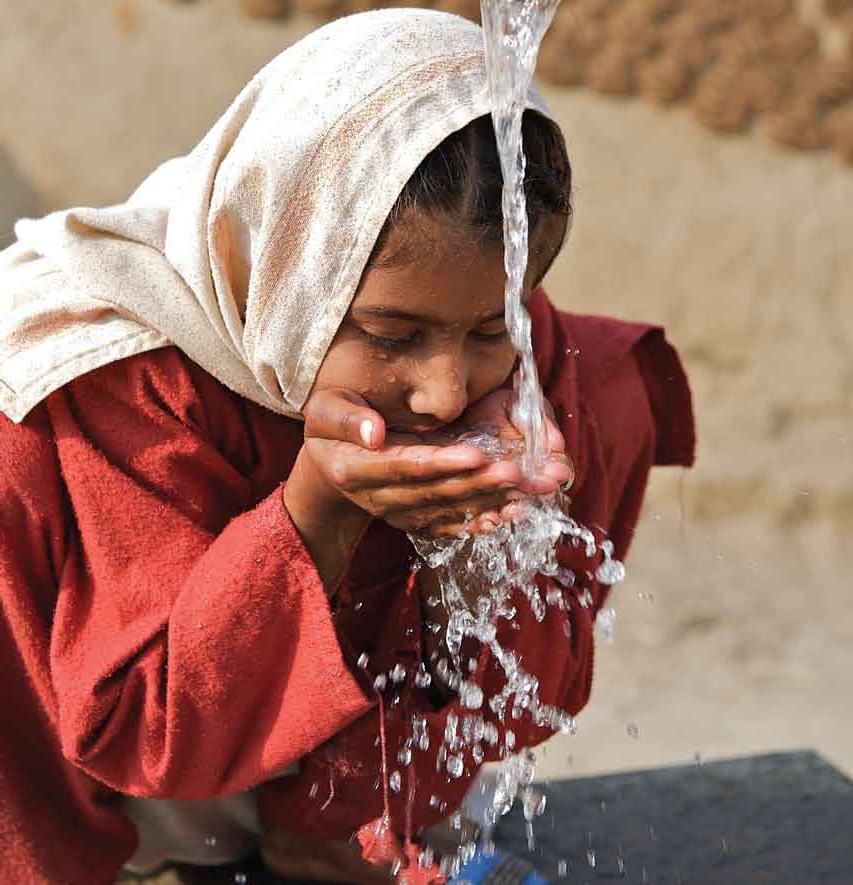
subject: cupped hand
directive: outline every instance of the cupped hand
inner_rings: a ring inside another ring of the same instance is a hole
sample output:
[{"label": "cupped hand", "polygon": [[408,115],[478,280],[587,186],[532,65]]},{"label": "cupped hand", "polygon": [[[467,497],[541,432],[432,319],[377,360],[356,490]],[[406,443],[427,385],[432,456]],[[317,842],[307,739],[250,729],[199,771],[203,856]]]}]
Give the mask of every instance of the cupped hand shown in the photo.
[{"label": "cupped hand", "polygon": [[[491,460],[474,446],[458,444],[432,444],[415,435],[387,432],[383,418],[359,395],[342,389],[329,389],[316,392],[305,407],[305,442],[294,472],[308,478],[309,493],[347,502],[401,530],[440,537],[495,528],[507,506],[526,495],[551,493],[570,476],[560,434],[553,428],[554,457],[540,476],[525,479],[518,465],[509,459]],[[508,391],[498,391],[478,403],[456,424],[460,427],[493,426],[499,434],[520,436],[508,417]]]},{"label": "cupped hand", "polygon": [[[523,448],[523,433],[515,422],[513,411],[515,396],[511,390],[500,389],[472,404],[454,424],[447,427],[443,431],[458,438],[464,434],[480,431],[498,440],[509,453],[493,455],[494,459],[511,458],[514,450],[519,454]],[[544,462],[534,475],[521,476],[518,488],[526,498],[553,493],[560,486],[570,485],[574,480],[574,468],[566,452],[564,439],[553,418],[553,412],[546,400],[546,439],[548,452]],[[511,521],[523,505],[522,500],[517,499],[507,504],[499,511],[484,512],[470,525],[469,530],[478,531],[484,522],[487,526],[500,521]]]},{"label": "cupped hand", "polygon": [[516,464],[490,463],[483,453],[467,445],[430,445],[414,435],[387,433],[383,418],[355,393],[340,389],[325,389],[313,394],[305,408],[305,441],[291,476],[300,482],[305,494],[326,498],[333,513],[336,503],[347,503],[404,531],[443,536],[459,535],[468,521],[486,510],[500,508],[510,501],[522,478]]}]

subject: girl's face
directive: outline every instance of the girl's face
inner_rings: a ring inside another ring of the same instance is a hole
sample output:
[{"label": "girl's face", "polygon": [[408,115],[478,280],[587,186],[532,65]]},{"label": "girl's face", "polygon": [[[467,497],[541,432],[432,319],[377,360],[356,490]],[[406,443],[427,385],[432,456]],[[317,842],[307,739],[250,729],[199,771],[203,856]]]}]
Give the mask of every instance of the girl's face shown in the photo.
[{"label": "girl's face", "polygon": [[[313,389],[343,388],[359,393],[385,420],[389,431],[426,433],[457,419],[468,406],[505,383],[516,360],[504,320],[504,272],[502,251],[492,246],[449,247],[439,231],[433,231],[422,259],[406,260],[398,266],[367,268],[355,298],[323,362]],[[537,241],[532,237],[531,254],[536,255]]]}]

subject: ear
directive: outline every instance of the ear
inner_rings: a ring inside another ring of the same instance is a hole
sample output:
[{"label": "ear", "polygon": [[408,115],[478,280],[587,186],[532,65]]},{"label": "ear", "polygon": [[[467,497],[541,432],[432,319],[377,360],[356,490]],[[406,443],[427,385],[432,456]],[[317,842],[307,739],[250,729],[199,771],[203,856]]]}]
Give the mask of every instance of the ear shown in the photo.
[{"label": "ear", "polygon": [[244,255],[238,244],[239,240],[234,229],[234,223],[229,213],[224,211],[216,215],[212,223],[212,263],[219,271],[218,276],[221,284],[225,286],[237,307],[241,320],[245,321],[250,271],[249,257]]}]

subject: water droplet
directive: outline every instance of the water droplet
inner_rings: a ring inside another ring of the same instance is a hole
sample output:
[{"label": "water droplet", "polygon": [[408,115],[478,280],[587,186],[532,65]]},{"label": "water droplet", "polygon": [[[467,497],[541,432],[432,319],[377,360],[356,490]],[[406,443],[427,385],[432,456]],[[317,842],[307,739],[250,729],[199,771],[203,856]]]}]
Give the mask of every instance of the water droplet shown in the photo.
[{"label": "water droplet", "polygon": [[242,872],[237,872],[234,876],[234,882],[238,885],[244,885],[248,882],[248,878],[246,874]]},{"label": "water droplet", "polygon": [[626,731],[629,737],[636,739],[639,737],[639,730],[638,725],[634,722],[629,722],[626,726]]},{"label": "water droplet", "polygon": [[390,670],[389,675],[391,680],[396,683],[400,683],[404,681],[406,676],[406,670],[402,665],[398,663]]},{"label": "water droplet", "polygon": [[430,796],[429,803],[430,807],[438,807],[440,799],[434,794]]},{"label": "water droplet", "polygon": [[319,789],[319,784],[315,782],[311,786],[309,792],[309,799],[313,799],[317,796]]},{"label": "water droplet", "polygon": [[591,868],[595,868],[596,864],[596,854],[594,849],[589,849],[586,854],[587,862]]},{"label": "water droplet", "polygon": [[475,744],[471,750],[473,761],[478,765],[482,764],[484,760],[485,754],[483,749],[480,744]]},{"label": "water droplet", "polygon": [[398,756],[398,762],[401,766],[405,767],[411,764],[412,758],[412,751],[408,748],[404,747],[399,751]]},{"label": "water droplet", "polygon": [[213,835],[207,835],[204,840],[205,846],[210,847],[215,847],[217,843],[217,838]]},{"label": "water droplet", "polygon": [[704,764],[703,754],[700,751],[695,752],[693,757],[695,765],[700,766]]},{"label": "water droplet", "polygon": [[624,874],[626,871],[626,864],[624,859],[621,855],[617,857],[617,869],[620,874]]},{"label": "water droplet", "polygon": [[557,868],[557,876],[560,878],[566,878],[568,874],[568,865],[566,860],[562,859],[558,861]]},{"label": "water droplet", "polygon": [[596,578],[601,584],[608,585],[615,585],[625,580],[626,572],[624,565],[620,561],[613,559],[607,559],[599,565],[595,573]]},{"label": "water droplet", "polygon": [[467,709],[479,709],[483,703],[483,692],[481,688],[474,683],[464,681],[460,687],[460,698],[462,706]]},{"label": "water droplet", "polygon": [[355,603],[354,608],[355,611],[360,611],[363,606],[363,602],[360,601]]},{"label": "water droplet", "polygon": [[562,590],[555,586],[551,586],[546,591],[545,600],[548,605],[562,609],[565,609],[565,602]]},{"label": "water droplet", "polygon": [[364,669],[367,667],[369,660],[369,656],[364,652],[359,655],[357,663],[360,668]]},{"label": "water droplet", "polygon": [[616,611],[611,606],[600,609],[596,617],[596,624],[600,630],[604,641],[609,643],[613,643],[613,634],[616,617]]},{"label": "water droplet", "polygon": [[452,777],[457,778],[463,774],[464,770],[464,765],[463,761],[460,757],[453,755],[448,757],[446,766],[448,772]]},{"label": "water droplet", "polygon": [[373,685],[375,689],[380,692],[384,690],[387,684],[387,679],[384,674],[380,674],[375,677]]},{"label": "water droplet", "polygon": [[431,684],[432,679],[431,674],[422,667],[416,672],[414,679],[414,684],[419,688],[428,688]]},{"label": "water droplet", "polygon": [[515,733],[511,730],[507,729],[505,733],[505,746],[510,750],[515,746],[516,738]]},{"label": "water droplet", "polygon": [[401,776],[400,771],[396,770],[390,774],[389,781],[389,787],[393,793],[399,793],[401,789]]}]

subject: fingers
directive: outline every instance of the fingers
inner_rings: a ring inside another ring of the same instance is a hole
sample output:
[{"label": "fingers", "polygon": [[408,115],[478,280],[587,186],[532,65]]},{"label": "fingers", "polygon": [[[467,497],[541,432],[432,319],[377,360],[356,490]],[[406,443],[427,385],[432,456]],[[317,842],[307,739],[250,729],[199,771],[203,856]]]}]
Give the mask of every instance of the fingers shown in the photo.
[{"label": "fingers", "polygon": [[377,488],[371,498],[388,513],[415,508],[427,508],[431,506],[446,506],[458,503],[461,508],[482,495],[493,495],[514,491],[522,479],[519,467],[509,462],[494,462],[477,471],[465,474],[458,474],[428,482]]},{"label": "fingers", "polygon": [[475,496],[463,501],[457,501],[419,508],[412,508],[388,514],[385,520],[390,524],[405,531],[437,537],[450,537],[496,529],[500,522],[499,512],[519,493],[513,489],[502,492]]},{"label": "fingers", "polygon": [[376,451],[351,446],[344,442],[312,438],[305,441],[312,458],[338,487],[347,492],[386,486],[396,486],[434,481],[456,474],[466,473],[483,466],[486,461],[485,456],[474,448],[465,446],[439,447],[420,445],[391,447]]},{"label": "fingers", "polygon": [[344,389],[326,389],[318,391],[311,396],[304,410],[306,438],[316,438],[343,441],[368,449],[377,449],[383,444],[385,436],[385,421],[360,395]]},{"label": "fingers", "polygon": [[561,432],[552,417],[547,417],[545,421],[547,434],[547,438],[549,450],[553,453],[565,453],[565,441]]}]

